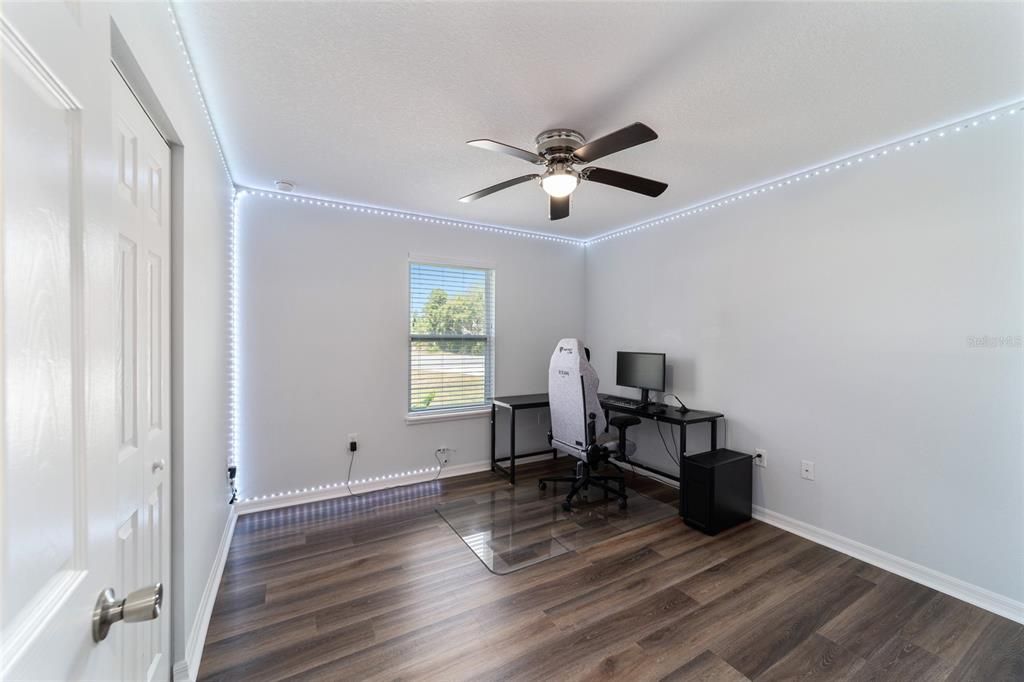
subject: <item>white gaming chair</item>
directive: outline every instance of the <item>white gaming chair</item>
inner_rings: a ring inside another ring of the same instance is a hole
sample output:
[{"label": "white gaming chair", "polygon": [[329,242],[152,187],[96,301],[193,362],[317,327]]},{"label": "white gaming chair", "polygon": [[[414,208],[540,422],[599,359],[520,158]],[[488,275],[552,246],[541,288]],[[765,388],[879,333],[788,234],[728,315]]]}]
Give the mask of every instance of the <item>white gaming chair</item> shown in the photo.
[{"label": "white gaming chair", "polygon": [[[551,417],[551,432],[548,437],[553,448],[578,458],[574,477],[541,478],[538,484],[544,490],[547,483],[569,482],[572,486],[563,504],[565,510],[570,510],[574,496],[592,486],[602,489],[606,498],[610,494],[618,498],[620,507],[625,509],[627,501],[624,479],[614,462],[628,457],[636,446],[625,439],[626,427],[640,423],[636,417],[618,417],[611,422],[620,430],[617,439],[605,433],[607,421],[598,396],[599,378],[589,362],[588,353],[579,339],[563,339],[558,344],[550,360],[548,389]],[[615,473],[611,475],[596,475],[592,473],[603,466],[610,467]]]}]

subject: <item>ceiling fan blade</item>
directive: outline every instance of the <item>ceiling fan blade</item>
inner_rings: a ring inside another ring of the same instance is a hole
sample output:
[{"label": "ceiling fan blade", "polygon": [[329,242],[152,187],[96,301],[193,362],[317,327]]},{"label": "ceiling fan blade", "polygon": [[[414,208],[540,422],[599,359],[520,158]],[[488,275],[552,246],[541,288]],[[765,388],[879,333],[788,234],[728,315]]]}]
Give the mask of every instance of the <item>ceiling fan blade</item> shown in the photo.
[{"label": "ceiling fan blade", "polygon": [[568,217],[570,213],[570,204],[571,194],[564,197],[549,197],[549,217],[552,221],[562,219]]},{"label": "ceiling fan blade", "polygon": [[468,203],[502,190],[540,177],[538,174],[528,174],[522,176],[501,182],[460,198],[459,202]]},{"label": "ceiling fan blade", "polygon": [[592,141],[575,150],[573,156],[581,163],[588,163],[631,147],[657,139],[657,133],[643,123],[638,122]]},{"label": "ceiling fan blade", "polygon": [[582,177],[587,180],[604,184],[653,197],[660,196],[669,186],[665,183],[625,173],[596,167],[587,167],[581,173]]},{"label": "ceiling fan blade", "polygon": [[488,139],[469,140],[467,144],[483,149],[504,153],[541,166],[547,162],[544,158],[535,153]]}]

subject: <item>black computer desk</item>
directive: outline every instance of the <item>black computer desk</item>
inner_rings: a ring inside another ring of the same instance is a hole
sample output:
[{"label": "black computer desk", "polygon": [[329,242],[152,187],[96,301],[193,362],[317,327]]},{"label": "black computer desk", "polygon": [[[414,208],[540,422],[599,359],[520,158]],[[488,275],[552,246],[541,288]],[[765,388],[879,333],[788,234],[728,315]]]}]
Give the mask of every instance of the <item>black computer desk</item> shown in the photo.
[{"label": "black computer desk", "polygon": [[[550,453],[557,459],[557,450],[550,448],[517,455],[515,451],[516,419],[517,411],[542,408],[549,408],[548,393],[537,393],[493,398],[490,420],[491,430],[491,469],[508,477],[511,484],[515,485],[515,463],[516,457],[524,457]],[[496,458],[496,415],[498,407],[510,410],[510,432],[509,457]],[[508,468],[504,467],[499,463],[508,461]]]},{"label": "black computer desk", "polygon": [[[515,437],[516,413],[521,410],[549,408],[549,399],[546,393],[496,397],[492,400],[491,420],[491,469],[508,477],[511,484],[515,485],[515,458],[551,453],[557,457],[557,451],[551,448],[520,454],[515,453]],[[717,411],[692,410],[682,413],[677,408],[666,405],[650,405],[642,409],[606,400],[606,394],[598,394],[607,420],[610,412],[628,415],[680,427],[680,436],[678,446],[678,460],[681,468],[682,457],[686,450],[687,428],[692,425],[707,423],[710,427],[710,450],[717,449],[717,422],[725,416]],[[496,458],[496,417],[498,408],[510,410],[510,442],[509,457]],[[628,465],[648,471],[678,482],[682,471],[670,472],[630,460]],[[501,462],[508,462],[508,467],[503,466]],[[656,412],[659,408],[665,410],[661,413]]]}]

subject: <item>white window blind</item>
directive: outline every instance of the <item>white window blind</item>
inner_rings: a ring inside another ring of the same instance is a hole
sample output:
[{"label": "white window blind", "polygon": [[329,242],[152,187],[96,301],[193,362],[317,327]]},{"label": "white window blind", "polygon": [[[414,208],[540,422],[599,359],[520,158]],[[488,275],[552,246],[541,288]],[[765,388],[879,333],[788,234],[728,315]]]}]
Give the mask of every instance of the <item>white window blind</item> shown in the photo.
[{"label": "white window blind", "polygon": [[481,268],[410,262],[409,271],[410,292],[409,397],[409,413],[423,413],[458,410],[489,405],[493,395],[494,317],[494,270]]}]

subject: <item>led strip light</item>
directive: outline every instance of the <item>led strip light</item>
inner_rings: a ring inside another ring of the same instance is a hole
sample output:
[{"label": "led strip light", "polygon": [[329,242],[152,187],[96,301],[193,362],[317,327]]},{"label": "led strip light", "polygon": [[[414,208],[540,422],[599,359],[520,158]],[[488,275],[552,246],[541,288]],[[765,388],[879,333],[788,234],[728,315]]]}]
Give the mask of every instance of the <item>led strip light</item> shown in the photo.
[{"label": "led strip light", "polygon": [[971,130],[983,124],[989,124],[1002,118],[1013,117],[1024,119],[1024,115],[1018,116],[1024,106],[1024,101],[1020,101],[895,141],[885,144],[742,190],[699,203],[664,216],[614,230],[584,242],[588,246],[684,218],[703,213],[791,185],[810,181],[816,178],[875,161]]},{"label": "led strip light", "polygon": [[260,502],[304,494],[316,493],[344,488],[352,486],[384,482],[428,474],[433,474],[440,471],[440,467],[430,467],[412,470],[394,474],[388,474],[344,482],[339,482],[315,486],[311,486],[292,490],[245,498],[241,498],[241,502],[248,503]]},{"label": "led strip light", "polygon": [[698,203],[662,216],[623,227],[589,239],[576,239],[513,227],[455,220],[431,215],[316,197],[249,188],[239,188],[240,192],[304,204],[335,208],[351,211],[440,225],[460,227],[506,235],[543,240],[567,244],[587,246],[709,211],[791,185],[805,182],[871,161],[880,160],[894,154],[973,129],[983,124],[989,124],[1002,118],[1015,116],[1024,109],[1024,101],[1020,101],[888,143],[741,190]]},{"label": "led strip light", "polygon": [[[235,190],[232,197],[228,242],[229,260],[229,280],[228,295],[229,317],[228,339],[229,343],[229,448],[228,465],[238,467],[240,446],[239,439],[240,373],[239,282],[238,235],[238,213],[241,194]],[[238,484],[236,468],[236,489]]]},{"label": "led strip light", "polygon": [[182,34],[174,11],[173,4],[169,0],[167,8],[176,36],[192,81],[196,91],[198,99],[215,144],[217,151],[230,185],[234,186],[234,181],[211,116],[190,55]]},{"label": "led strip light", "polygon": [[254,196],[290,201],[294,203],[339,209],[354,212],[445,226],[456,227],[500,234],[581,246],[586,242],[582,240],[505,226],[454,220],[432,215],[327,199],[317,197],[250,188],[238,187],[239,193]]},{"label": "led strip light", "polygon": [[[561,243],[587,246],[714,209],[767,192],[877,159],[945,137],[951,133],[957,133],[1021,112],[1024,101],[1001,107],[886,144],[742,190],[698,203],[663,216],[617,229],[591,239],[576,239],[512,227],[454,220],[437,216],[310,196],[294,195],[237,186],[235,197],[248,193],[309,204],[433,224],[466,228],[506,235],[537,239]],[[201,106],[227,177],[234,187],[232,175],[173,8],[173,3],[169,0],[167,10]]]},{"label": "led strip light", "polygon": [[238,311],[238,224],[237,219],[238,195],[228,163],[189,52],[179,25],[172,2],[168,0],[167,7],[169,18],[201,108],[230,187],[230,211],[227,241],[229,278],[228,282],[227,301],[229,313],[228,328],[228,466],[237,465],[239,458],[238,425],[240,368],[239,362]]}]

